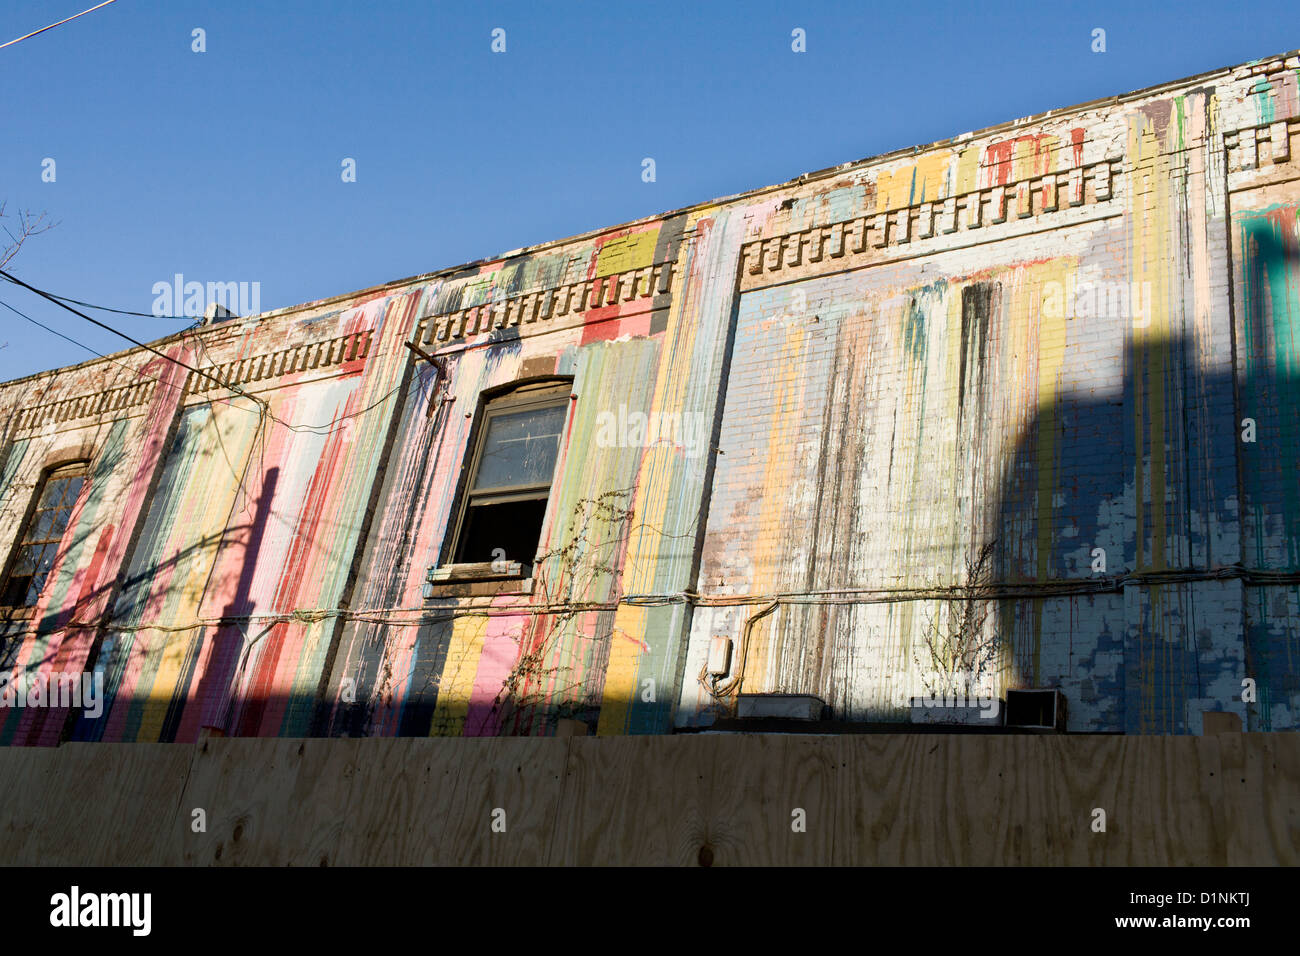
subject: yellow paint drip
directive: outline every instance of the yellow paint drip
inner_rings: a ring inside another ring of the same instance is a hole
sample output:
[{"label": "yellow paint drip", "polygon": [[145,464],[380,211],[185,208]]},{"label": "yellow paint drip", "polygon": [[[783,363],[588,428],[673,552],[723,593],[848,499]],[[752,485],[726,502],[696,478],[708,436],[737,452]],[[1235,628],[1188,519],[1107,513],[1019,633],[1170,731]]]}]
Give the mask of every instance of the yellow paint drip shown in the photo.
[{"label": "yellow paint drip", "polygon": [[946,197],[948,171],[954,156],[952,150],[938,150],[924,156],[915,162],[909,163],[896,170],[883,170],[877,179],[877,209],[897,209],[921,202],[941,200]]},{"label": "yellow paint drip", "polygon": [[[1134,410],[1135,446],[1138,450],[1135,487],[1138,566],[1159,570],[1166,567],[1165,454],[1165,384],[1170,330],[1167,310],[1170,254],[1168,237],[1161,224],[1167,220],[1170,208],[1169,177],[1160,171],[1161,143],[1151,123],[1144,118],[1129,126],[1128,154],[1132,159],[1131,188],[1129,274],[1139,288],[1150,288],[1146,326],[1133,328],[1133,358],[1144,366],[1147,389],[1139,390],[1135,384],[1143,381],[1143,368],[1134,368],[1135,395]],[[1143,542],[1148,498],[1151,503],[1151,538]],[[1147,453],[1150,457],[1149,467],[1143,467]]]},{"label": "yellow paint drip", "polygon": [[646,629],[646,609],[627,605],[620,605],[616,613],[611,639],[608,664],[597,731],[600,736],[625,734],[632,700],[637,692],[637,680],[643,649],[643,640]]},{"label": "yellow paint drip", "polygon": [[459,736],[463,731],[468,713],[489,619],[482,617],[458,617],[454,622],[439,692],[436,713],[431,725],[431,736]]}]

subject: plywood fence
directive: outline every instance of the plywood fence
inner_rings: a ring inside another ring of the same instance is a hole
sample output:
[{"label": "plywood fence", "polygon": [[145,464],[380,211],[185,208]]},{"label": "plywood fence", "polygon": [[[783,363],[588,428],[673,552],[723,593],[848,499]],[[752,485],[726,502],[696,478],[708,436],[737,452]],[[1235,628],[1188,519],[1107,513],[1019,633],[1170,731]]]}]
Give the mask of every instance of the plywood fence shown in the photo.
[{"label": "plywood fence", "polygon": [[[518,739],[212,739],[200,744],[67,744],[56,749],[0,748],[0,863],[114,865],[616,864],[649,865],[1059,864],[1089,865],[1300,864],[1300,734],[1239,734],[1197,737],[858,735],[844,737],[755,735]],[[206,814],[206,832],[193,832],[194,809]],[[1094,832],[1095,809],[1105,810],[1106,832]]]}]

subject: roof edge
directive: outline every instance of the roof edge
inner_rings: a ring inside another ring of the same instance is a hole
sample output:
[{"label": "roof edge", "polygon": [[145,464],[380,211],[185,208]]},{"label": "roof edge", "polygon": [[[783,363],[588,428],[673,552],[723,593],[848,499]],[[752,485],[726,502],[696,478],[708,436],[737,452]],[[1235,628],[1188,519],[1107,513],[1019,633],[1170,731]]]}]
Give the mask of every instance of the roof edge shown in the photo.
[{"label": "roof edge", "polygon": [[[848,171],[948,147],[999,132],[1061,118],[1105,106],[1113,106],[1148,97],[1268,62],[1300,58],[1299,48],[1217,68],[1127,92],[1028,115],[927,143],[896,149],[808,172],[784,181],[694,203],[689,205],[564,237],[509,250],[496,255],[264,312],[241,318],[245,322],[258,322],[364,298],[371,298],[520,256],[535,255],[548,250],[596,238],[612,231],[639,226],[712,206],[728,204],[844,174]],[[42,371],[0,383],[2,387],[118,359],[137,350],[133,347],[75,364]],[[190,328],[149,342],[154,348],[191,334],[202,334],[206,328]]]}]

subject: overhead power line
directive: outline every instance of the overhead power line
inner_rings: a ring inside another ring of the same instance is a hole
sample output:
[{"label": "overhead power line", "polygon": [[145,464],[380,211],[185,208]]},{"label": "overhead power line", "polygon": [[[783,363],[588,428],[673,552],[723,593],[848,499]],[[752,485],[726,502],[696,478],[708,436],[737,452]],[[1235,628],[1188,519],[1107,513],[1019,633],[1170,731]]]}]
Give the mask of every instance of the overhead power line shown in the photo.
[{"label": "overhead power line", "polygon": [[95,304],[60,295],[50,294],[57,300],[101,311],[124,315],[178,321],[196,322],[201,316],[190,316],[160,315],[135,311],[118,309]]},{"label": "overhead power line", "polygon": [[[71,343],[137,376],[178,391],[185,391],[183,386],[146,374],[141,370],[126,364],[100,352],[83,342],[42,323],[1,300],[0,305],[34,325]],[[227,405],[232,408],[253,413],[253,409],[245,409],[226,399],[215,398],[210,400]]]},{"label": "overhead power line", "polygon": [[93,7],[79,13],[15,39],[2,44],[0,44],[0,49],[17,43],[23,40],[28,39],[46,31],[94,11],[115,2],[115,0],[106,0]]},{"label": "overhead power line", "polygon": [[[398,384],[363,409],[340,416],[329,423],[311,424],[287,422],[271,412],[269,403],[234,384],[223,381],[200,369],[174,358],[127,334],[64,304],[61,298],[31,285],[0,269],[1,277],[108,331],[157,356],[182,368],[199,375],[236,394],[253,402],[258,406],[260,418],[270,420],[291,431],[327,435],[341,428],[344,421],[361,417],[388,401],[402,387]],[[6,308],[32,323],[100,357],[107,357],[84,344],[33,319],[4,302],[0,303]],[[138,370],[129,369],[137,374],[144,374]],[[153,379],[161,384],[168,384],[159,379]]]},{"label": "overhead power line", "polygon": [[188,316],[160,315],[135,311],[118,309],[87,302],[70,297],[56,294],[52,292],[48,294],[53,298],[63,302],[69,303],[101,311],[131,316],[193,322],[197,322],[200,317],[196,316]]},{"label": "overhead power line", "polygon": [[[42,323],[0,299],[0,305],[34,325],[111,363],[137,376],[178,391],[184,391],[184,387],[144,373],[142,370],[123,363],[97,350],[83,342]],[[210,401],[222,403],[238,410],[252,412],[252,410],[240,407],[225,399],[215,398]]]},{"label": "overhead power line", "polygon": [[12,282],[42,297],[58,306],[127,341],[214,383],[220,387],[232,391],[264,408],[267,404],[262,400],[231,383],[225,382],[207,372],[172,357],[145,343],[62,302],[56,297],[21,280],[4,270],[0,270],[0,275]]},{"label": "overhead power line", "polygon": [[29,322],[77,346],[84,349],[101,358],[106,357],[89,346],[34,319],[0,299],[0,305]]}]

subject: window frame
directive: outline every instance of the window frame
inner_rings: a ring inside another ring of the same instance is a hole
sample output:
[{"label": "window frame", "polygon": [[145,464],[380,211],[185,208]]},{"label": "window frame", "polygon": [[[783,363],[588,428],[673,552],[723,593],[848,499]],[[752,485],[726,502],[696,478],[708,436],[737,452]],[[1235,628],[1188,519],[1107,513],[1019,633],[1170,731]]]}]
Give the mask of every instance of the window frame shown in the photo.
[{"label": "window frame", "polygon": [[[61,545],[71,523],[72,514],[91,479],[91,460],[78,458],[54,463],[44,468],[31,496],[17,535],[11,547],[0,578],[0,602],[10,588],[16,568],[23,552],[35,542],[29,540],[41,510],[40,504],[52,481],[80,477],[83,481],[76,497],[68,504],[68,518],[57,540],[41,539],[42,544],[56,544],[55,559],[59,557],[58,545]],[[11,617],[22,617],[30,614],[38,604],[51,579],[48,573],[32,603],[0,603],[1,608]],[[23,599],[31,585],[30,579]]]},{"label": "window frame", "polygon": [[[517,381],[481,394],[468,443],[469,452],[462,468],[455,501],[437,568],[432,580],[447,582],[451,581],[520,580],[527,578],[522,568],[532,566],[532,557],[505,571],[483,571],[480,564],[461,561],[467,543],[464,537],[468,517],[474,504],[502,504],[521,501],[545,501],[547,513],[562,455],[563,436],[569,424],[573,382],[571,377],[548,376],[544,378]],[[565,409],[555,464],[548,482],[498,486],[481,489],[474,488],[492,422],[500,416],[526,410],[557,407]],[[544,533],[546,518],[544,514],[542,527]]]}]

